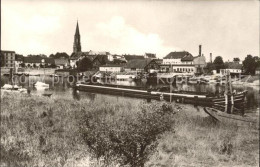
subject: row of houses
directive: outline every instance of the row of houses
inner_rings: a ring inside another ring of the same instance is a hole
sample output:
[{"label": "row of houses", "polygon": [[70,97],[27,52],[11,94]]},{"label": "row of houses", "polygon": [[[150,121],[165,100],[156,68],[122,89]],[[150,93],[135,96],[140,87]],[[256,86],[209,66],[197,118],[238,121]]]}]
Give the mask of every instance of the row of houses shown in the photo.
[{"label": "row of houses", "polygon": [[[205,58],[201,57],[194,57],[189,53],[184,51],[182,52],[172,52],[167,55],[164,59],[158,59],[144,58],[143,56],[139,56],[138,58],[134,57],[133,59],[127,60],[125,64],[111,64],[101,65],[99,69],[101,71],[109,71],[114,72],[118,71],[135,72],[147,72],[151,73],[156,72],[163,72],[194,73],[202,73],[203,69],[206,65]],[[179,63],[174,63],[177,62]]]},{"label": "row of houses", "polygon": [[[203,73],[203,70],[206,66],[206,60],[204,56],[205,55],[201,55],[201,51],[200,49],[199,55],[194,57],[192,54],[186,51],[175,52],[171,52],[162,59],[156,58],[156,54],[148,53],[143,54],[145,55],[112,55],[108,52],[95,52],[91,51],[87,52],[75,52],[71,54],[70,60],[70,64],[72,68],[77,68],[77,62],[81,61],[83,58],[87,58],[91,60],[93,65],[92,70],[95,70],[111,72],[119,72],[123,71],[130,72],[151,72],[149,73],[158,72],[167,72],[190,73]],[[200,48],[201,49],[201,45]]]},{"label": "row of houses", "polygon": [[0,55],[1,53],[1,67],[10,68],[26,67],[31,68],[39,68],[44,66],[53,67],[63,68],[69,66],[69,59],[63,58],[56,59],[47,57],[35,56],[27,57],[19,56],[18,57],[14,51],[9,51],[1,50]]},{"label": "row of houses", "polygon": [[[206,66],[206,60],[203,54],[201,54],[201,49],[198,56],[194,56],[190,53],[186,51],[175,52],[171,52],[162,59],[158,59],[155,54],[150,53],[146,53],[143,55],[113,55],[108,52],[95,52],[93,51],[72,53],[69,59],[63,58],[55,59],[46,57],[16,57],[14,51],[1,51],[1,63],[2,67],[6,67],[10,68],[17,67],[21,66],[22,63],[24,67],[31,67],[38,68],[44,65],[56,67],[61,68],[68,67],[73,68],[77,68],[77,62],[81,61],[83,58],[87,58],[91,60],[92,64],[92,68],[90,70],[100,71],[107,72],[120,72],[124,71],[129,72],[147,72],[151,73],[156,72],[161,72],[192,73],[203,73]],[[237,74],[242,73],[242,64],[234,62],[228,62],[226,68],[227,69],[221,69],[220,72],[224,76],[228,70],[232,73]]]},{"label": "row of houses", "polygon": [[58,59],[49,58],[33,56],[34,57],[16,57],[15,51],[0,51],[4,56],[4,67],[18,67],[22,65],[25,67],[31,67],[38,68],[44,65],[51,66],[51,65],[60,67],[61,68],[69,66],[73,68],[77,68],[77,62],[81,61],[84,58],[88,58],[92,63],[92,70],[119,72],[123,71],[132,72],[183,72],[198,73],[202,72],[206,64],[205,57],[201,55],[194,57],[190,53],[186,51],[176,52],[172,52],[167,55],[162,59],[156,58],[156,54],[150,53],[146,53],[143,55],[131,55],[127,54],[123,55],[113,55],[108,52],[95,52],[90,50],[89,52],[73,52],[69,59],[62,58]]}]

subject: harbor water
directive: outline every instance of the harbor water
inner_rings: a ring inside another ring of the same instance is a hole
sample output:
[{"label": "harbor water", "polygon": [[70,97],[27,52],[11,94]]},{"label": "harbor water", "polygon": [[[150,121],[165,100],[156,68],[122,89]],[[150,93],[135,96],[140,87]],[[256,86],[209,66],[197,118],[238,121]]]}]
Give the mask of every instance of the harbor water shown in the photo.
[{"label": "harbor water", "polygon": [[[86,92],[78,92],[73,89],[73,84],[75,84],[75,80],[68,78],[57,77],[43,76],[14,76],[13,82],[17,85],[25,88],[30,90],[31,94],[37,95],[41,95],[45,93],[52,93],[52,97],[66,97],[71,98],[77,100],[83,99],[103,101],[113,101],[126,100],[134,102],[138,102],[144,100],[141,99],[126,97],[111,95],[106,95],[94,93]],[[255,113],[259,112],[259,104],[260,98],[259,100],[260,91],[258,86],[233,85],[233,89],[238,92],[240,91],[247,90],[246,100],[245,113]],[[224,91],[225,87],[224,85],[208,84],[177,84],[175,85],[171,85],[172,90],[177,90],[192,91],[201,92],[214,93],[217,91],[221,92]],[[137,82],[133,81],[109,81],[110,84],[126,85],[127,86],[151,88],[156,88],[164,86],[168,86],[170,85],[155,84],[149,84],[145,81],[141,81]],[[33,84],[38,81],[40,81],[49,84],[50,87],[47,89],[38,89],[33,86]],[[10,84],[10,78],[6,76],[1,76],[1,88],[5,84]],[[100,83],[104,83],[104,81],[99,81]]]}]

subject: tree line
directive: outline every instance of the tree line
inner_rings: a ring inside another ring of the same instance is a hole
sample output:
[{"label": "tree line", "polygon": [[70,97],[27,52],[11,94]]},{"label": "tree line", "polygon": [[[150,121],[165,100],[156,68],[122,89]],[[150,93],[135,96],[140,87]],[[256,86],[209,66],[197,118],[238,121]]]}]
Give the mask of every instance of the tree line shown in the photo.
[{"label": "tree line", "polygon": [[[51,54],[48,56],[44,54],[35,54],[37,55],[31,54],[27,55],[27,57],[34,57],[49,58],[47,57],[57,59],[61,58],[65,58],[68,59],[69,57],[69,55],[65,52],[58,52],[55,54]],[[17,57],[25,57],[22,55],[16,54]]]}]

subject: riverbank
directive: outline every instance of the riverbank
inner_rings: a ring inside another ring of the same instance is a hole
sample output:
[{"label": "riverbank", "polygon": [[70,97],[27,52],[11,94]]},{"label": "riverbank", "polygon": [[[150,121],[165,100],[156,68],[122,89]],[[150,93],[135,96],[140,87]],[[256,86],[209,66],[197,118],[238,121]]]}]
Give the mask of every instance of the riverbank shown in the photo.
[{"label": "riverbank", "polygon": [[[64,166],[68,167],[73,166],[99,166],[97,161],[90,158],[89,149],[83,140],[79,132],[81,113],[82,110],[90,110],[94,112],[99,112],[103,110],[112,110],[115,112],[123,110],[134,115],[141,105],[126,101],[122,101],[111,104],[104,99],[101,104],[86,99],[75,101],[66,97],[56,98],[38,97],[26,95],[22,95],[4,94],[1,98],[1,150],[0,166]],[[165,133],[158,139],[158,143],[157,151],[150,155],[148,161],[144,166],[259,166],[259,131],[253,128],[249,128],[214,124],[211,119],[205,115],[201,108],[196,109],[192,106],[186,105],[172,104],[175,113],[173,118],[175,122],[172,126],[172,130]],[[110,165],[115,167],[115,164]]]}]

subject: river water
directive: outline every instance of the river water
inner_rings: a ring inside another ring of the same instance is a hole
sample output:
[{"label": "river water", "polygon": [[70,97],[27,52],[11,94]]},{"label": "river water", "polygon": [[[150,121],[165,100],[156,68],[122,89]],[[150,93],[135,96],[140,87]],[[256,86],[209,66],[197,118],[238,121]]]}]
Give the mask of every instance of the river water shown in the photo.
[{"label": "river water", "polygon": [[[37,76],[31,76],[21,77],[15,76],[14,80],[15,84],[31,90],[31,94],[40,95],[44,93],[52,93],[52,97],[60,97],[65,96],[77,100],[83,99],[113,102],[116,101],[123,101],[125,100],[133,102],[138,102],[144,99],[139,99],[119,96],[98,94],[94,93],[84,92],[76,92],[72,87],[74,81],[67,78],[56,78],[47,76],[43,77]],[[259,95],[260,95],[260,91],[258,86],[252,87],[254,86],[233,85],[233,89],[240,91],[247,90],[246,101],[246,106],[245,113],[257,113],[259,110],[259,104],[260,100]],[[205,92],[209,92],[214,93],[218,89],[220,92],[224,90],[224,85],[200,84],[196,84],[192,85],[188,84],[178,84],[172,87],[174,90],[178,90],[182,89],[183,90]],[[111,81],[111,84],[115,84],[131,86],[153,87],[164,86],[157,84],[149,85],[145,82],[139,81],[141,82],[127,81]],[[50,89],[42,89],[38,90],[32,85],[37,81],[41,81],[46,83],[50,85]],[[9,77],[1,76],[1,88],[4,84],[9,83],[10,85],[10,81]]]}]

